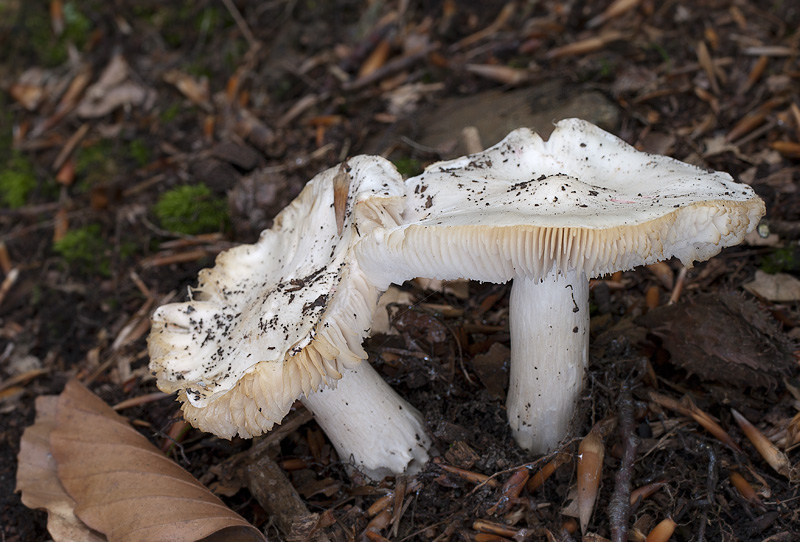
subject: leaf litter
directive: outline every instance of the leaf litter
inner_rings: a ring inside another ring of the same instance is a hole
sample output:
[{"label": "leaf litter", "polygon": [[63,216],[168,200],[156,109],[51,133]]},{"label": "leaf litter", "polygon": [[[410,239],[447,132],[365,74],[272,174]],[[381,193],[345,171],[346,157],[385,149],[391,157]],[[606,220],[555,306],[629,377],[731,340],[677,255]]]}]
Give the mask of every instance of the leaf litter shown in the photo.
[{"label": "leaf litter", "polygon": [[[129,400],[124,427],[100,431],[131,437],[132,426],[225,496],[222,500],[276,540],[291,539],[291,518],[280,525],[244,474],[250,465],[269,464],[263,484],[274,483],[298,498],[315,519],[310,532],[334,540],[575,540],[579,524],[562,513],[575,483],[578,445],[599,419],[619,417],[616,431],[606,436],[602,478],[585,539],[618,539],[621,517],[629,517],[629,537],[674,530],[673,539],[781,541],[798,537],[797,486],[781,474],[797,464],[800,405],[796,341],[800,336],[797,295],[800,196],[797,13],[782,4],[767,7],[757,2],[670,4],[621,0],[589,4],[556,2],[358,2],[335,8],[312,2],[201,3],[188,7],[117,4],[99,7],[89,35],[75,37],[82,4],[53,0],[42,20],[13,1],[0,24],[2,160],[28,160],[35,177],[21,207],[0,209],[3,279],[0,300],[0,408],[2,413],[3,536],[9,541],[47,538],[44,515],[26,510],[11,492],[16,450],[30,450],[20,433],[33,420],[34,398],[60,392],[74,375],[113,404]],[[475,140],[491,145],[492,118],[511,89],[543,89],[532,108],[553,121],[549,108],[590,92],[601,94],[614,110],[612,131],[640,148],[731,173],[754,186],[768,204],[769,243],[752,242],[688,271],[672,262],[593,282],[591,392],[583,398],[573,438],[552,455],[534,459],[515,448],[504,422],[505,350],[508,346],[506,287],[470,284],[468,298],[405,284],[403,306],[392,307],[392,332],[369,339],[370,361],[398,391],[422,411],[440,455],[417,477],[371,481],[350,473],[300,406],[292,423],[253,443],[217,441],[175,421],[173,404],[146,399],[155,389],[147,369],[143,328],[155,300],[179,297],[220,250],[254,239],[314,173],[367,150],[425,166],[462,139],[463,125],[437,139],[426,131],[444,98],[476,98],[471,107],[485,111]],[[171,188],[200,181],[230,206],[231,224],[193,237],[166,230],[151,211],[159,196]],[[69,266],[51,247],[52,240],[94,224],[105,245],[108,276]],[[619,477],[632,485],[630,508],[611,498]],[[103,465],[110,445],[91,444],[87,455]],[[633,465],[623,467],[623,443],[637,440]],[[635,408],[628,414],[618,405],[627,381]],[[787,458],[773,471],[761,453],[778,458],[767,442]],[[82,460],[68,453],[73,476],[82,481]],[[69,436],[98,433],[81,425],[59,442],[72,447]],[[740,429],[730,406],[758,432]],[[745,299],[720,298],[749,284]],[[59,51],[42,51],[40,31]],[[757,450],[746,433],[762,435]],[[111,418],[99,414],[85,419],[108,423]],[[760,500],[743,496],[753,487]],[[710,334],[737,339],[712,341]]]}]

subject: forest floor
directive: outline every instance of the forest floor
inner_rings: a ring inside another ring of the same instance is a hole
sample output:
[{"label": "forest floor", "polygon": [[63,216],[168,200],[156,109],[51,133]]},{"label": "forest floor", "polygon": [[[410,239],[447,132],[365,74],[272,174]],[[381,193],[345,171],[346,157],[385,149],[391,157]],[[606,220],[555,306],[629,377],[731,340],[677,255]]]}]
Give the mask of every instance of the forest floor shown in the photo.
[{"label": "forest floor", "polygon": [[[313,538],[339,540],[580,540],[569,508],[580,441],[598,424],[618,426],[605,434],[600,490],[584,540],[617,539],[623,522],[637,541],[668,517],[677,524],[672,541],[800,541],[800,487],[795,466],[800,458],[800,349],[800,6],[792,2],[725,1],[423,1],[203,0],[194,2],[51,0],[49,6],[12,0],[0,4],[0,489],[0,531],[4,542],[48,540],[47,514],[24,506],[14,488],[21,434],[34,421],[36,397],[61,393],[68,380],[77,379],[111,405],[130,401],[119,413],[272,540],[298,539],[261,504],[239,467],[267,455],[316,521]],[[767,214],[761,233],[684,273],[680,262],[671,261],[592,280],[590,368],[572,434],[556,453],[541,458],[517,448],[506,420],[509,285],[405,283],[403,304],[391,305],[392,324],[366,341],[370,363],[420,412],[438,455],[419,474],[372,481],[348,471],[307,411],[298,403],[277,434],[251,440],[221,440],[186,426],[175,401],[157,396],[145,346],[151,313],[162,303],[185,300],[199,270],[213,266],[215,255],[239,243],[252,243],[313,176],[351,156],[369,153],[389,157],[403,175],[414,175],[434,161],[464,154],[463,127],[474,126],[486,148],[520,125],[548,134],[554,121],[574,115],[592,121],[641,150],[668,155],[708,169],[726,171],[766,200]],[[735,408],[784,454],[791,468],[776,472],[733,420]],[[611,502],[624,470],[635,489],[655,483],[653,493],[629,506]],[[637,442],[635,463],[624,468],[620,453],[628,435]],[[561,464],[540,488],[533,485],[533,476],[551,460]],[[697,421],[714,419],[731,440],[727,445]]]}]

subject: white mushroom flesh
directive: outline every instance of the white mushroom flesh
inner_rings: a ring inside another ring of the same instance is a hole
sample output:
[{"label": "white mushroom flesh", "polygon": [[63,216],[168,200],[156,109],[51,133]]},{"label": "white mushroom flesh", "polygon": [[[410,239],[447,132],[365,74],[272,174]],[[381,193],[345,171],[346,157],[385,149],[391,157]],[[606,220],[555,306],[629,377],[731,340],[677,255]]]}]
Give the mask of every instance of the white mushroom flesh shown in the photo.
[{"label": "white mushroom flesh", "polygon": [[214,268],[201,271],[192,301],[161,306],[154,314],[149,342],[152,369],[163,392],[178,392],[187,420],[201,429],[228,438],[237,434],[246,438],[263,433],[280,421],[297,398],[315,391],[340,376],[343,369],[356,366],[366,355],[360,344],[367,333],[379,291],[365,279],[352,254],[353,243],[376,227],[396,227],[403,196],[402,179],[391,164],[379,157],[362,157],[350,159],[350,186],[343,226],[339,232],[334,209],[334,180],[339,168],[328,169],[309,182],[298,198],[276,217],[273,228],[263,232],[257,244],[238,246],[219,255]]},{"label": "white mushroom flesh", "polygon": [[540,453],[546,453],[555,449],[568,431],[576,403],[583,389],[585,373],[588,366],[589,316],[588,290],[589,283],[585,276],[572,271],[542,280],[517,277],[513,281],[509,303],[509,316],[511,356],[507,412],[509,424],[520,447]]},{"label": "white mushroom flesh", "polygon": [[424,427],[420,413],[407,402],[396,394],[367,361],[357,367],[345,370],[343,376],[332,389],[324,389],[303,399],[304,405],[312,411],[317,422],[330,438],[342,461],[377,480],[394,473],[414,474],[420,470],[428,460],[428,450],[431,444]]}]

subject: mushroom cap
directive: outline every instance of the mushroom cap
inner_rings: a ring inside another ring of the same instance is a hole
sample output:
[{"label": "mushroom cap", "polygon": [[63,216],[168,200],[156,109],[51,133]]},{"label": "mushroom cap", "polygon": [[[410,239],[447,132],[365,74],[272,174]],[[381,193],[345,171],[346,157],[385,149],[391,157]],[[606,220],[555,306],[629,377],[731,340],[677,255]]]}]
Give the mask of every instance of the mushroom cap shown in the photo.
[{"label": "mushroom cap", "polygon": [[198,428],[228,439],[237,434],[246,438],[266,432],[282,420],[295,400],[341,378],[341,369],[355,367],[366,355],[360,345],[369,328],[379,292],[367,282],[353,256],[352,245],[376,227],[396,227],[404,191],[403,180],[391,163],[379,157],[362,156],[350,159],[344,220],[337,221],[335,187],[344,171],[334,167],[314,177],[293,202],[276,216],[272,229],[263,231],[257,244],[239,246],[218,255],[214,268],[202,270],[190,301],[162,306],[154,313],[148,341],[151,371],[156,375],[158,387],[165,392],[178,392],[186,419]]},{"label": "mushroom cap", "polygon": [[514,131],[495,146],[483,152],[429,166],[422,174],[406,180],[406,202],[400,227],[377,229],[356,248],[362,268],[379,287],[418,276],[443,279],[468,278],[501,283],[519,275],[540,280],[552,273],[574,270],[591,277],[675,257],[687,265],[710,258],[724,247],[739,243],[764,214],[764,203],[749,186],[735,183],[727,173],[707,171],[668,157],[640,152],[616,137],[579,118],[560,121],[547,142],[526,128]]}]

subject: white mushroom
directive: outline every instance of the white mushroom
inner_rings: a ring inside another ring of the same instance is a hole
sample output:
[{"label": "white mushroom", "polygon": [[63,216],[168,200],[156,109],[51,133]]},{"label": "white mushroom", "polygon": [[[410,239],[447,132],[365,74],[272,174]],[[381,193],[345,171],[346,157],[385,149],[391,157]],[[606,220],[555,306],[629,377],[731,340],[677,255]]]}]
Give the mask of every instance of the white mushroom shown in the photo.
[{"label": "white mushroom", "polygon": [[[282,420],[295,400],[304,396],[344,461],[349,459],[372,475],[417,468],[426,462],[429,443],[419,413],[405,402],[366,363],[354,370],[366,356],[361,344],[368,331],[379,291],[366,280],[352,254],[353,244],[376,227],[396,227],[403,201],[404,183],[390,162],[378,157],[355,157],[346,167],[329,169],[311,180],[298,197],[275,218],[274,227],[263,232],[257,244],[238,246],[219,255],[214,268],[201,271],[190,302],[165,305],[154,313],[149,341],[151,368],[162,391],[178,393],[186,419],[198,428],[224,438],[251,437],[267,431]],[[337,433],[362,424],[369,429],[371,439],[352,439]],[[332,387],[347,369],[351,371],[343,390],[319,392],[324,386]],[[353,416],[346,421],[336,419],[333,412]],[[362,393],[354,393],[359,385],[370,388]],[[376,401],[375,394],[386,398]]]},{"label": "white mushroom", "polygon": [[716,255],[722,248],[739,243],[764,213],[764,205],[749,186],[737,184],[725,173],[709,172],[667,157],[639,152],[619,139],[586,122],[572,118],[558,123],[548,142],[524,128],[511,133],[506,139],[484,152],[430,166],[421,175],[406,180],[406,203],[398,226],[377,227],[356,246],[357,257],[366,276],[380,288],[418,276],[442,279],[467,278],[498,283],[514,279],[510,302],[511,362],[510,388],[507,400],[509,422],[521,447],[537,452],[552,451],[566,434],[583,385],[588,359],[588,278],[676,257],[687,267]]}]

